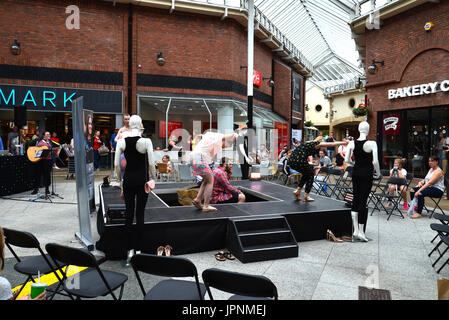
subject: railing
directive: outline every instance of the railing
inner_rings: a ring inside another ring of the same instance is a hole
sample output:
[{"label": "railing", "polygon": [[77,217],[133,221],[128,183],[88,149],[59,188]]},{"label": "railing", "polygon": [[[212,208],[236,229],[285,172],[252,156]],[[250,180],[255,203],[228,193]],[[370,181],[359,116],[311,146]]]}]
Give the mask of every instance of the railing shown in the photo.
[{"label": "railing", "polygon": [[361,0],[357,2],[355,12],[356,16],[354,17],[357,18],[375,11],[386,5],[388,5],[392,3],[400,1],[401,0]]}]

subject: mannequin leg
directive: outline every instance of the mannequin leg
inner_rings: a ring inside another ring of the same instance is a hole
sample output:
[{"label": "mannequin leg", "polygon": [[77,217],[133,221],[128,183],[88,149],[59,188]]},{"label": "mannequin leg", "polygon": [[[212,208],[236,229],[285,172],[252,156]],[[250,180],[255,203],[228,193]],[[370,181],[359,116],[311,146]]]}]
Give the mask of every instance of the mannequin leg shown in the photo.
[{"label": "mannequin leg", "polygon": [[133,245],[133,237],[132,226],[134,218],[136,189],[124,186],[123,188],[124,198],[125,196],[126,213],[125,230],[126,238],[125,243],[126,241],[127,255],[126,266],[130,266],[130,260],[134,254]]}]

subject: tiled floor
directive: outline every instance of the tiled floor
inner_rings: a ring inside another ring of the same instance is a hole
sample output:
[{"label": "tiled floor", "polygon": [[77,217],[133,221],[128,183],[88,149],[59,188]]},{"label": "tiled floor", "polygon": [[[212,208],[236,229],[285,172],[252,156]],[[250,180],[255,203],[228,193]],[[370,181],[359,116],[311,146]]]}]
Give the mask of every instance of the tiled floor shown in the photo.
[{"label": "tiled floor", "polygon": [[[243,264],[239,260],[221,262],[214,259],[214,252],[207,252],[184,255],[195,263],[199,273],[208,268],[215,267],[228,270],[267,276],[277,285],[280,299],[294,299],[309,300],[358,299],[358,286],[366,286],[373,285],[379,288],[390,290],[393,299],[437,299],[437,279],[442,277],[449,278],[449,265],[438,275],[431,265],[438,253],[429,258],[427,254],[434,247],[430,242],[434,235],[429,226],[434,220],[427,217],[416,220],[393,217],[387,222],[385,214],[376,213],[368,218],[367,235],[372,241],[365,243],[334,243],[324,240],[299,243],[299,257],[289,259]],[[55,199],[58,203],[39,202],[35,203],[26,200],[30,197],[24,194],[21,200],[0,199],[0,226],[29,231],[37,237],[43,246],[50,241],[72,246],[81,246],[74,235],[78,230],[75,182],[62,180],[57,186],[57,191],[64,199]],[[129,280],[125,287],[124,299],[142,299],[132,270],[124,267],[122,261],[108,261],[103,264],[103,268],[128,274]],[[6,250],[8,264],[4,276],[17,285],[20,279],[12,268],[12,255]],[[98,239],[96,228],[96,217],[92,216],[92,231],[94,239]],[[145,277],[148,287],[160,280],[160,277]],[[228,294],[212,290],[215,298],[228,298]],[[20,255],[35,255],[28,250],[19,250]],[[98,176],[97,184],[101,183],[101,176]]]}]

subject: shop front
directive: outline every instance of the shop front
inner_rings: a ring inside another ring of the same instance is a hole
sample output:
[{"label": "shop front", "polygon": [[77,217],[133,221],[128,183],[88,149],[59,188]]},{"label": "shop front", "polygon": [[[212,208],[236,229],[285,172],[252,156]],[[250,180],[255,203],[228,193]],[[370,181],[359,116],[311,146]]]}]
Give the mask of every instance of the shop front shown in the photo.
[{"label": "shop front", "polygon": [[29,86],[0,84],[0,118],[1,128],[0,135],[3,141],[4,146],[6,146],[8,132],[13,128],[15,118],[14,109],[25,108],[26,111],[22,113],[25,117],[24,121],[25,125],[23,128],[25,135],[29,138],[33,136],[35,129],[39,129],[41,136],[44,131],[56,132],[61,143],[69,143],[72,136],[72,126],[71,103],[77,98],[82,96],[84,101],[84,108],[94,111],[94,124],[95,130],[100,130],[101,134],[105,139],[111,135],[116,125],[116,115],[122,114],[122,91],[116,90],[101,90],[55,87]]},{"label": "shop front", "polygon": [[[201,134],[210,129],[217,130],[222,133],[229,133],[247,124],[247,106],[245,102],[236,99],[228,98],[193,97],[161,96],[142,94],[138,95],[138,113],[142,118],[145,129],[144,135],[152,139],[155,150],[167,150],[169,146],[169,139],[174,138],[177,146],[182,147],[184,151],[191,151],[192,147],[191,143],[197,135]],[[253,122],[255,129],[253,148],[255,154],[263,144],[269,151],[271,159],[275,159],[278,151],[279,145],[288,144],[288,122],[269,108],[255,105],[253,112]],[[231,154],[225,154],[231,158],[237,158],[236,149],[227,151]]]}]

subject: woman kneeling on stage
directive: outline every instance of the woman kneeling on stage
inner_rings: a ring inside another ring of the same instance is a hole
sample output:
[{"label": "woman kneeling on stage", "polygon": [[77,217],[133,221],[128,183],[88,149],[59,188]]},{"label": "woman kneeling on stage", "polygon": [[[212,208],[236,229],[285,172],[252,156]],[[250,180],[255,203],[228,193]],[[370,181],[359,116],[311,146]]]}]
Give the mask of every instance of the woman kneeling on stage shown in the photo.
[{"label": "woman kneeling on stage", "polygon": [[[120,159],[123,152],[127,162],[126,168],[123,176],[122,191],[122,199],[124,198],[126,206],[126,220],[125,227],[127,248],[128,252],[126,265],[129,266],[131,257],[136,253],[140,253],[142,247],[144,222],[144,214],[149,192],[156,186],[154,181],[156,174],[153,158],[153,145],[150,139],[141,137],[141,132],[142,120],[139,116],[135,115],[130,118],[129,124],[131,131],[126,137],[117,141],[115,160],[115,166],[117,173],[117,177],[121,178],[120,171]],[[135,214],[136,218],[137,231],[133,233],[132,226]]]}]

